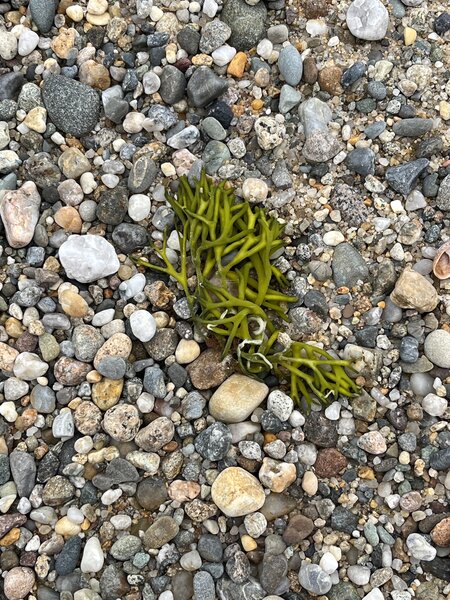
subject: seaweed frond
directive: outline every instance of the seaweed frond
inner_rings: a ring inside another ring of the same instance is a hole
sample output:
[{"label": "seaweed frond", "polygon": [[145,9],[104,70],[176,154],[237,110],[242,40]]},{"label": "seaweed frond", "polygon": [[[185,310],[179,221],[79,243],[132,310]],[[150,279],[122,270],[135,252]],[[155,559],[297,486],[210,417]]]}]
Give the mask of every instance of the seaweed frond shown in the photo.
[{"label": "seaweed frond", "polygon": [[[289,383],[291,397],[299,404],[302,400],[309,408],[315,401],[325,405],[340,395],[350,397],[358,393],[358,387],[346,372],[351,368],[350,362],[333,358],[328,352],[311,344],[295,341],[284,347],[279,344],[278,321],[288,321],[287,307],[297,299],[282,291],[289,283],[271,259],[284,246],[282,238],[283,227],[276,219],[267,216],[263,208],[244,202],[237,202],[232,189],[224,182],[216,184],[203,173],[193,188],[186,177],[181,177],[176,196],[167,193],[166,197],[175,214],[175,225],[180,245],[180,257],[178,266],[174,267],[167,254],[167,231],[164,235],[162,248],[152,247],[162,264],[154,264],[142,257],[132,257],[136,264],[165,273],[174,279],[183,290],[191,306],[195,322],[221,341],[224,357],[231,352],[235,355],[243,372],[256,377],[272,372],[281,380]],[[190,274],[195,274],[196,285],[193,291],[189,288],[188,281]],[[197,315],[194,310],[194,305],[199,307]]]}]

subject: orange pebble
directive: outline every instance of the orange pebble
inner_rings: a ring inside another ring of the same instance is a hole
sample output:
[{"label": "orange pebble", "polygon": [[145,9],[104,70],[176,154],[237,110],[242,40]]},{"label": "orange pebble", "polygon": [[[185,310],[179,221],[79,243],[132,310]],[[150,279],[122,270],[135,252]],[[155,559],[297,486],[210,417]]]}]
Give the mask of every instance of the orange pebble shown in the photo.
[{"label": "orange pebble", "polygon": [[251,106],[252,110],[256,111],[260,111],[263,107],[264,105],[263,101],[259,99],[255,99],[251,104]]},{"label": "orange pebble", "polygon": [[242,77],[247,63],[247,55],[243,52],[238,52],[229,64],[227,70],[228,74],[238,78]]}]

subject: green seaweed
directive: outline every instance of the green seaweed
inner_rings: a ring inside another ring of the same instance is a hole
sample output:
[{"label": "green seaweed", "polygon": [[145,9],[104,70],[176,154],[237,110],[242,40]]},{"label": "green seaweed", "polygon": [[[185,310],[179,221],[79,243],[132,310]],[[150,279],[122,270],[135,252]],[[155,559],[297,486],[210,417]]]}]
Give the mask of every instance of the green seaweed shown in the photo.
[{"label": "green seaweed", "polygon": [[[347,373],[351,366],[350,362],[333,358],[328,352],[312,344],[289,340],[283,345],[286,335],[281,333],[277,324],[288,319],[286,307],[297,299],[280,290],[288,288],[288,281],[271,260],[274,254],[284,247],[282,239],[283,227],[276,219],[267,216],[263,208],[244,202],[237,202],[232,189],[224,182],[216,184],[203,173],[193,188],[186,177],[181,177],[176,197],[167,192],[166,197],[175,214],[175,225],[180,245],[179,265],[174,266],[167,255],[167,231],[164,235],[161,249],[153,244],[153,249],[162,264],[155,264],[142,257],[132,257],[138,265],[165,273],[174,279],[184,291],[197,324],[221,341],[224,357],[232,352],[244,373],[257,377],[272,372],[281,380],[290,383],[290,395],[298,403],[304,401],[309,408],[315,401],[325,405],[340,395],[351,397],[360,389]],[[196,282],[192,289],[188,283],[193,274]]]}]

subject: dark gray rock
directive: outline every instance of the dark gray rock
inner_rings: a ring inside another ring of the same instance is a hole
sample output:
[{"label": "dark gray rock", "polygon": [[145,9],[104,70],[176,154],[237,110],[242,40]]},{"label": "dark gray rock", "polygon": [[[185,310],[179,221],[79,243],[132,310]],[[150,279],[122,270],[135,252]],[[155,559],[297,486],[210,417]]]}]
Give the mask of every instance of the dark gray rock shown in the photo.
[{"label": "dark gray rock", "polygon": [[112,237],[114,243],[122,253],[128,254],[139,248],[143,248],[147,244],[148,236],[147,229],[140,225],[128,223],[121,223],[113,230]]},{"label": "dark gray rock", "polygon": [[0,101],[7,99],[14,99],[17,97],[20,90],[22,86],[25,82],[23,75],[18,72],[11,72],[4,75],[0,76]]},{"label": "dark gray rock", "polygon": [[181,48],[186,51],[190,55],[195,55],[198,53],[200,38],[200,34],[193,26],[188,25],[181,30],[177,35],[177,41]]},{"label": "dark gray rock", "polygon": [[163,68],[160,78],[161,83],[159,93],[166,104],[172,105],[181,100],[184,96],[186,88],[186,80],[183,73],[173,65],[168,65]]},{"label": "dark gray rock", "polygon": [[195,447],[201,456],[212,461],[217,461],[223,459],[230,449],[232,436],[230,429],[222,423],[216,422],[200,433],[195,440]]},{"label": "dark gray rock", "polygon": [[380,121],[373,123],[366,127],[365,131],[364,129],[364,134],[370,139],[374,139],[378,137],[386,128],[386,123],[383,121]]},{"label": "dark gray rock", "polygon": [[200,536],[198,542],[197,549],[200,555],[205,561],[210,562],[217,563],[222,561],[223,551],[222,544],[218,536],[210,534],[204,534]]},{"label": "dark gray rock", "polygon": [[393,129],[394,133],[398,136],[415,138],[420,137],[429,132],[433,127],[433,119],[413,118],[406,118],[408,119],[403,119],[397,122],[393,125]]},{"label": "dark gray rock", "polygon": [[357,61],[342,74],[341,81],[342,86],[345,90],[349,88],[360,79],[364,76],[367,70],[367,64],[361,61]]},{"label": "dark gray rock", "polygon": [[333,530],[335,530],[350,534],[357,529],[358,523],[358,516],[354,514],[349,510],[341,506],[337,506],[333,512],[331,516],[331,526]]},{"label": "dark gray rock", "polygon": [[17,489],[18,497],[28,497],[35,485],[36,473],[36,464],[33,456],[30,454],[16,450],[14,450],[10,456],[10,467],[13,479]]},{"label": "dark gray rock", "polygon": [[212,70],[205,66],[201,66],[194,71],[187,85],[187,92],[189,100],[195,107],[203,107],[210,103],[217,98],[227,90],[228,85],[226,80],[220,77]]},{"label": "dark gray rock", "polygon": [[42,93],[44,104],[48,112],[48,116],[55,126],[64,132],[79,137],[83,136],[92,130],[98,122],[100,113],[100,99],[98,94],[89,86],[77,81],[58,75],[51,75],[44,82]]},{"label": "dark gray rock", "polygon": [[320,447],[327,448],[336,446],[338,439],[338,434],[336,426],[336,422],[328,420],[322,413],[316,412],[312,412],[307,417],[304,427],[305,439]]},{"label": "dark gray rock", "polygon": [[143,193],[148,189],[155,179],[157,172],[156,166],[149,154],[144,154],[135,161],[131,170],[130,171],[127,184],[129,190],[134,194]]},{"label": "dark gray rock", "polygon": [[82,541],[77,535],[68,539],[59,555],[56,557],[55,564],[55,570],[58,575],[68,575],[73,572],[78,565],[79,559],[80,558]]},{"label": "dark gray rock", "polygon": [[113,189],[108,189],[101,195],[98,203],[96,216],[101,222],[110,225],[117,225],[122,222],[127,212],[128,206],[128,197],[127,190],[122,186],[118,186]]},{"label": "dark gray rock", "polygon": [[257,43],[263,36],[265,32],[265,23],[267,12],[264,2],[251,6],[243,0],[227,0],[222,10],[221,16],[221,20],[230,26],[232,33],[229,39],[228,43],[239,51],[242,50],[248,50],[257,45]]},{"label": "dark gray rock", "polygon": [[357,591],[353,585],[349,582],[340,581],[338,584],[334,585],[331,589],[327,594],[329,600],[359,600],[359,596]]},{"label": "dark gray rock", "polygon": [[438,191],[436,203],[439,209],[445,211],[450,211],[450,175],[447,175],[442,181],[439,187],[439,191]]},{"label": "dark gray rock", "polygon": [[347,166],[350,170],[363,176],[366,176],[374,173],[375,167],[375,153],[369,148],[356,148],[347,155],[346,162]]},{"label": "dark gray rock", "polygon": [[50,31],[51,27],[52,27],[58,4],[58,0],[30,0],[29,6],[33,22],[35,23],[40,33],[44,34]]},{"label": "dark gray rock", "polygon": [[366,281],[369,275],[368,267],[364,259],[355,247],[349,243],[342,243],[335,248],[332,261],[333,277],[335,283],[338,288],[344,286],[352,288],[359,280]]},{"label": "dark gray rock", "polygon": [[437,471],[442,471],[446,470],[450,468],[450,447],[442,449],[435,452],[430,456],[430,466]]},{"label": "dark gray rock", "polygon": [[8,456],[2,454],[1,456],[0,454],[0,485],[2,485],[7,482],[9,481],[10,475],[9,459]]},{"label": "dark gray rock", "polygon": [[396,167],[391,167],[387,169],[385,178],[391,188],[401,194],[408,195],[416,186],[417,181],[419,177],[427,168],[429,164],[429,159],[421,158]]}]

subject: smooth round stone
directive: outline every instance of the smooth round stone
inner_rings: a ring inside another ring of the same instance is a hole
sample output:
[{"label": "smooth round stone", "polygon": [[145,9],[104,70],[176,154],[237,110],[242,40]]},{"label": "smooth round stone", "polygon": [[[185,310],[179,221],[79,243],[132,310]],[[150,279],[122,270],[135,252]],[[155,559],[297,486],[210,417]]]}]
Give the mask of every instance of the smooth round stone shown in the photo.
[{"label": "smooth round stone", "polygon": [[240,467],[229,467],[220,472],[213,484],[211,490],[211,494],[213,501],[220,510],[227,516],[232,517],[245,516],[260,509],[263,505],[265,501],[265,493],[259,481],[252,475]]},{"label": "smooth round stone", "polygon": [[350,5],[347,11],[346,18],[347,25],[352,34],[357,38],[369,41],[381,40],[385,37],[389,21],[389,15],[387,10],[380,0],[354,0]]},{"label": "smooth round stone", "polygon": [[21,379],[30,381],[42,376],[47,372],[49,365],[42,361],[37,354],[27,352],[23,352],[16,358],[13,371],[15,376]]},{"label": "smooth round stone", "polygon": [[221,19],[230,26],[232,32],[228,41],[230,45],[238,50],[248,50],[257,45],[258,41],[263,37],[265,29],[265,22],[267,14],[267,10],[264,2],[258,2],[255,6],[251,6],[244,0],[228,0],[224,6],[221,13]]},{"label": "smooth round stone", "polygon": [[97,573],[103,568],[104,560],[104,556],[99,539],[94,536],[87,540],[83,553],[80,568],[83,573]]},{"label": "smooth round stone", "polygon": [[142,221],[147,218],[150,214],[151,205],[150,198],[144,194],[133,194],[130,198],[128,202],[128,214],[130,218],[137,222]]},{"label": "smooth round stone", "polygon": [[59,258],[64,269],[68,277],[82,283],[89,283],[115,273],[119,268],[120,264],[113,246],[103,237],[96,235],[71,235],[66,242],[63,243],[59,249]]},{"label": "smooth round stone", "polygon": [[156,322],[153,316],[148,311],[142,310],[137,310],[131,314],[129,320],[131,329],[134,335],[142,342],[148,342],[155,336],[156,330]]},{"label": "smooth round stone", "polygon": [[29,384],[26,382],[16,378],[10,376],[4,383],[3,393],[7,401],[13,401],[17,400],[21,398],[27,394],[29,390]]},{"label": "smooth round stone", "polygon": [[450,368],[450,333],[442,329],[437,329],[429,334],[425,339],[424,350],[426,357],[435,365],[446,369]]},{"label": "smooth round stone", "polygon": [[303,64],[301,56],[298,50],[292,45],[287,45],[280,52],[278,60],[278,68],[286,83],[292,86],[298,85],[301,79],[303,71]]},{"label": "smooth round stone", "polygon": [[425,412],[430,415],[436,417],[440,417],[444,415],[447,409],[448,405],[448,401],[444,398],[439,397],[435,394],[431,393],[425,396],[422,401],[422,406]]},{"label": "smooth round stone", "polygon": [[192,572],[198,570],[202,564],[202,560],[197,550],[193,550],[183,555],[180,559],[180,565],[184,570]]},{"label": "smooth round stone", "polygon": [[211,398],[209,405],[210,414],[216,419],[225,423],[239,423],[243,421],[260,405],[267,395],[268,391],[268,387],[263,383],[247,376],[238,374],[233,374],[216,390]]},{"label": "smooth round stone", "polygon": [[30,0],[29,5],[32,19],[38,29],[42,33],[48,33],[52,26],[58,4],[57,0]]},{"label": "smooth round stone", "polygon": [[8,600],[20,600],[28,596],[34,586],[35,580],[35,575],[32,569],[25,567],[14,567],[6,573],[4,581],[4,591],[5,595]]},{"label": "smooth round stone", "polygon": [[227,135],[226,131],[218,120],[213,117],[206,117],[202,122],[202,127],[205,133],[212,139],[221,141],[225,139]]},{"label": "smooth round stone", "polygon": [[332,588],[332,582],[330,576],[318,565],[310,563],[304,563],[301,568],[299,574],[299,581],[300,585],[310,592],[316,595],[325,595]]},{"label": "smooth round stone", "polygon": [[142,82],[144,88],[144,92],[149,95],[156,93],[159,90],[161,83],[160,79],[157,74],[152,71],[148,71],[150,72],[145,73],[143,77]]},{"label": "smooth round stone", "polygon": [[28,56],[37,46],[39,42],[39,35],[33,31],[29,29],[24,29],[19,38],[18,43],[18,52],[20,56]]}]

